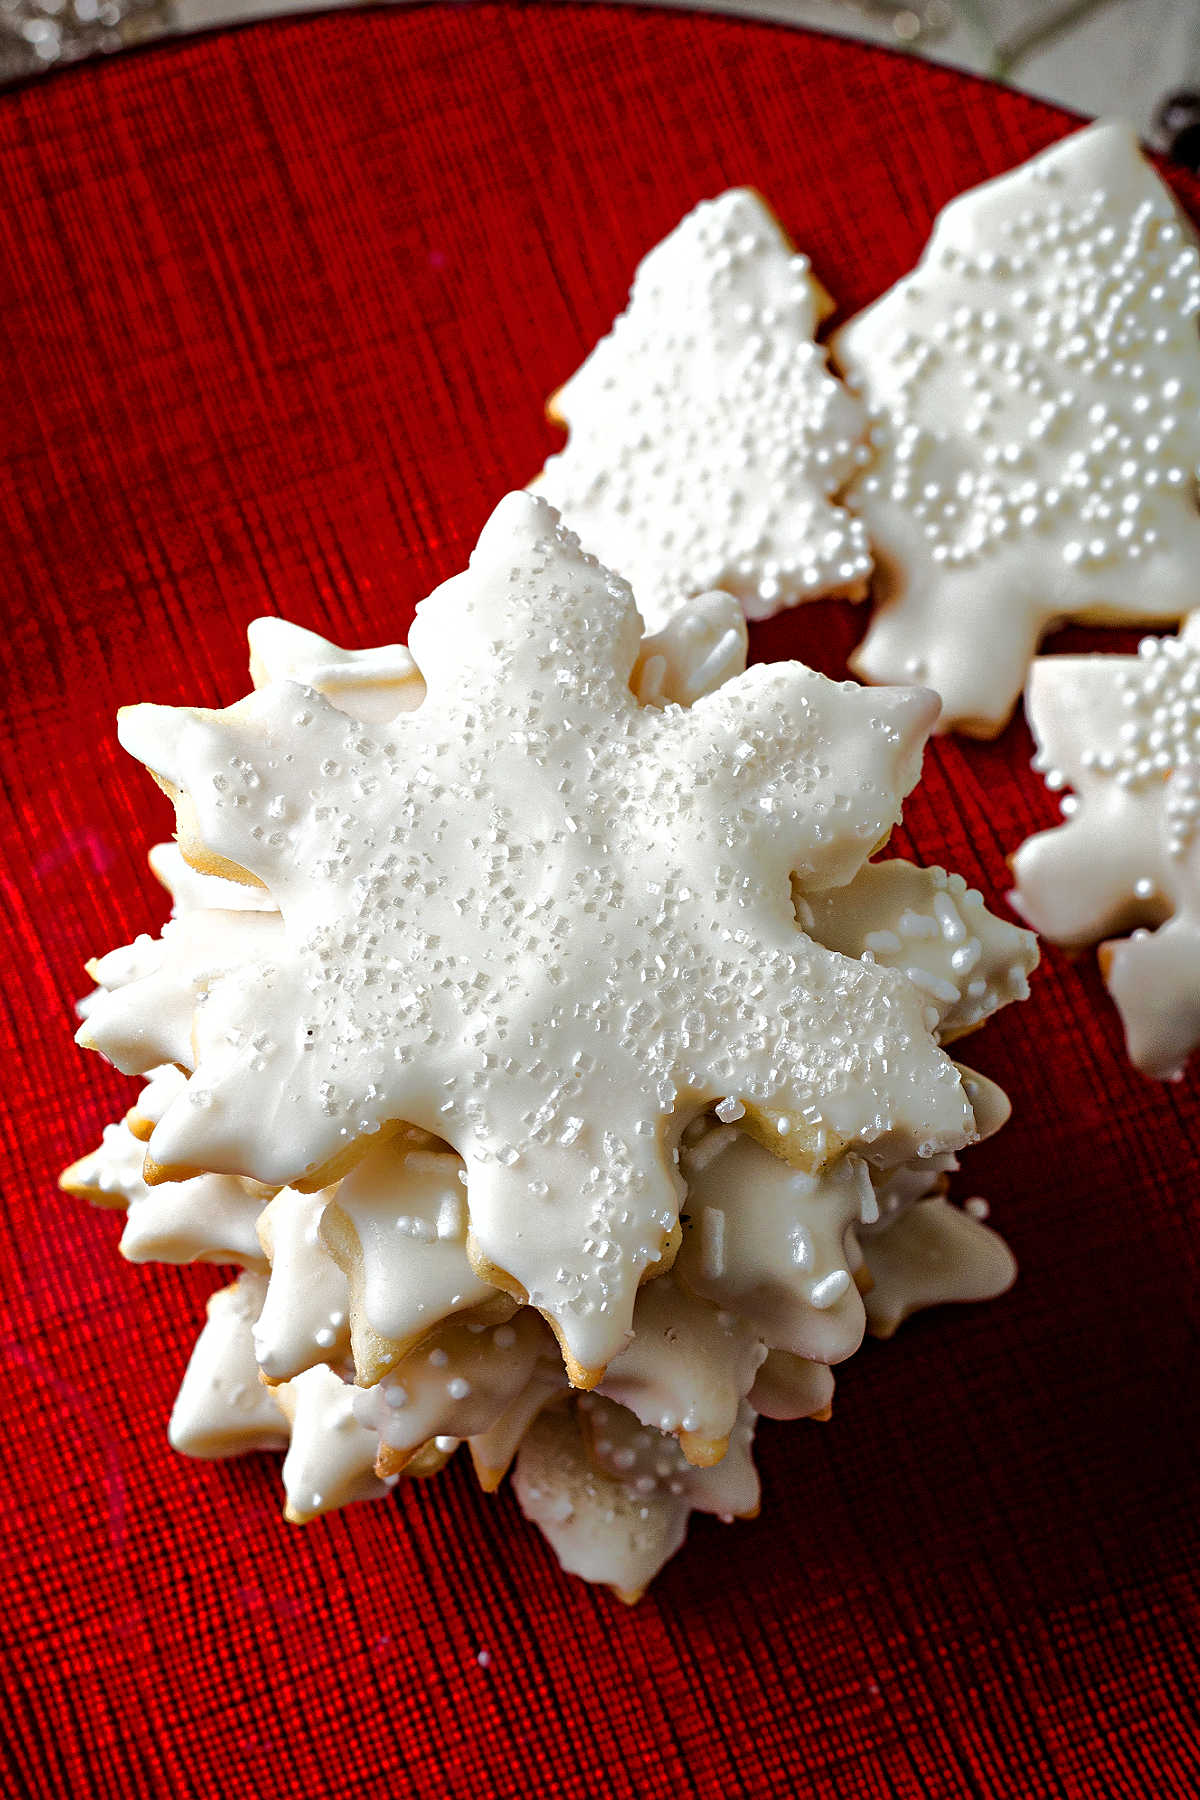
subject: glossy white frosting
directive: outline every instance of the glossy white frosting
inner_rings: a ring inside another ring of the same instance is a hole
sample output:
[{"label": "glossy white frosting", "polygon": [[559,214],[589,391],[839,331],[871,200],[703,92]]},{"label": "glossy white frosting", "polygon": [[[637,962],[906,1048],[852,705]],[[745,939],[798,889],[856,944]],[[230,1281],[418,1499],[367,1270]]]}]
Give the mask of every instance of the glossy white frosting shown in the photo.
[{"label": "glossy white frosting", "polygon": [[678,1439],[687,1462],[709,1467],[723,1458],[742,1403],[767,1352],[754,1321],[696,1296],[668,1273],[644,1284],[638,1293],[631,1341],[610,1363],[598,1392],[629,1410],[644,1425]]},{"label": "glossy white frosting", "polygon": [[1026,707],[1038,747],[1036,763],[1053,791],[1063,791],[1064,824],[1028,839],[1013,857],[1014,904],[1044,935],[1074,948],[1131,929],[1129,941],[1105,943],[1101,952],[1106,978],[1123,1017],[1130,1057],[1147,1075],[1177,1076],[1200,1037],[1200,614],[1195,614],[1175,639],[1144,639],[1136,656],[1045,657],[1033,664]]},{"label": "glossy white frosting", "polygon": [[378,1435],[360,1425],[354,1415],[352,1391],[334,1370],[316,1366],[285,1385],[267,1389],[259,1378],[253,1330],[265,1296],[265,1283],[260,1276],[244,1275],[231,1286],[216,1292],[207,1303],[207,1322],[193,1350],[168,1428],[173,1448],[198,1458],[223,1458],[257,1450],[288,1450],[283,1467],[287,1519],[297,1524],[356,1501],[384,1497],[390,1485],[373,1474]]},{"label": "glossy white frosting", "polygon": [[1200,456],[1200,247],[1165,186],[1141,155],[1131,128],[1110,121],[1077,133],[1000,179],[958,197],[942,212],[918,268],[835,335],[836,360],[872,410],[873,459],[850,492],[875,548],[878,613],[852,662],[871,681],[925,681],[943,696],[942,726],[990,735],[1002,726],[1017,699],[1040,636],[1053,622],[1074,617],[1101,623],[1173,620],[1195,606],[1200,539],[1194,475]]},{"label": "glossy white frosting", "polygon": [[865,1298],[869,1329],[876,1337],[889,1337],[912,1312],[935,1305],[983,1301],[1004,1294],[1016,1277],[1016,1263],[1010,1250],[997,1233],[966,1211],[935,1195],[910,1208],[886,1230],[863,1239],[863,1250],[872,1281]]},{"label": "glossy white frosting", "polygon": [[395,1481],[376,1476],[377,1434],[357,1421],[353,1387],[328,1366],[314,1366],[271,1392],[291,1432],[281,1474],[286,1497],[285,1516],[292,1523],[303,1524],[318,1516],[356,1502],[383,1498]]},{"label": "glossy white frosting", "polygon": [[750,1405],[757,1414],[778,1420],[792,1420],[800,1418],[828,1418],[832,1411],[835,1381],[832,1369],[825,1363],[796,1356],[784,1350],[771,1350],[757,1374],[748,1398]]},{"label": "glossy white frosting", "polygon": [[522,1309],[508,1322],[495,1326],[463,1317],[450,1320],[406,1356],[372,1388],[356,1390],[356,1414],[362,1424],[376,1431],[381,1447],[380,1469],[397,1472],[424,1443],[438,1437],[470,1438],[491,1431],[539,1374],[539,1364],[558,1365],[553,1339],[533,1309]]},{"label": "glossy white frosting", "polygon": [[969,888],[963,876],[895,859],[866,865],[847,887],[811,896],[797,895],[797,918],[802,927],[828,947],[902,972],[926,1000],[926,1025],[945,1043],[980,1025],[995,1009],[1028,996],[1028,977],[1039,961],[1035,935],[989,912],[978,889]]},{"label": "glossy white frosting", "polygon": [[765,1344],[811,1360],[834,1363],[854,1353],[866,1328],[862,1303],[846,1261],[847,1229],[874,1206],[868,1165],[849,1155],[828,1171],[814,1174],[791,1168],[735,1128],[723,1126],[684,1154],[687,1223],[676,1267],[681,1282],[708,1301],[751,1323]]},{"label": "glossy white frosting", "polygon": [[870,567],[865,531],[834,498],[860,462],[867,420],[859,404],[828,370],[825,351],[812,340],[829,304],[805,257],[795,253],[758,195],[737,188],[696,207],[638,266],[627,309],[551,403],[551,411],[570,429],[567,446],[548,461],[536,485],[591,551],[630,581],[653,628],[677,599],[717,587],[737,596],[750,618],[763,618],[822,593],[862,593]]},{"label": "glossy white frosting", "polygon": [[119,1248],[128,1261],[179,1264],[208,1262],[262,1269],[266,1267],[255,1226],[263,1204],[261,1193],[235,1177],[208,1174],[162,1187],[148,1187],[143,1177],[145,1147],[124,1122],[106,1127],[100,1145],[62,1173],[59,1186],[98,1205],[125,1211],[125,1221]]},{"label": "glossy white frosting", "polygon": [[256,689],[281,681],[293,681],[322,693],[335,707],[361,722],[379,724],[420,705],[424,697],[424,683],[409,648],[399,644],[350,651],[280,618],[269,616],[252,621],[247,629],[251,677]]},{"label": "glossy white frosting", "polygon": [[[726,1459],[714,1468],[694,1469],[685,1462],[674,1443],[605,1414],[594,1430],[590,1455],[576,1413],[557,1407],[541,1413],[522,1442],[514,1470],[514,1490],[523,1513],[545,1534],[563,1568],[589,1581],[608,1585],[625,1601],[634,1601],[683,1542],[692,1510],[728,1513],[730,1499],[746,1499],[749,1512],[757,1509],[757,1480],[749,1463],[754,1418],[747,1408]],[[634,1453],[628,1469],[619,1467],[626,1449]]]},{"label": "glossy white frosting", "polygon": [[257,1450],[285,1448],[288,1441],[288,1427],[273,1396],[260,1380],[251,1331],[267,1287],[264,1276],[246,1273],[233,1284],[214,1293],[207,1303],[207,1320],[193,1350],[170,1418],[169,1437],[172,1447],[186,1455],[206,1459],[218,1459]]},{"label": "glossy white frosting", "polygon": [[[443,1115],[435,1130],[384,1119],[341,1182],[315,1193],[218,1174],[171,1182],[140,1141],[183,1107],[207,1113],[205,1045],[233,1031],[248,1075],[267,1074],[274,1020],[257,1004],[237,1014],[238,982],[270,983],[289,945],[291,868],[264,887],[195,871],[175,846],[158,846],[151,864],[171,894],[175,918],[160,940],[142,939],[97,964],[102,990],[86,1035],[148,1081],[125,1126],[112,1128],[75,1189],[136,1216],[161,1223],[139,1239],[148,1255],[229,1255],[226,1215],[237,1216],[251,1273],[214,1298],[172,1418],[172,1442],[196,1456],[289,1445],[283,1471],[288,1518],[299,1522],[441,1467],[465,1440],[482,1487],[493,1490],[518,1455],[517,1495],[568,1565],[633,1597],[682,1539],[692,1509],[739,1517],[757,1510],[758,1484],[750,1454],[755,1417],[829,1417],[834,1379],[822,1358],[847,1354],[862,1333],[864,1287],[874,1328],[885,1331],[914,1306],[996,1290],[1012,1263],[990,1232],[936,1200],[954,1151],[869,1118],[857,1153],[836,1152],[831,1131],[809,1170],[781,1162],[744,1133],[765,1123],[747,1083],[722,1076],[659,1119],[659,1149],[668,1148],[704,1098],[717,1111],[683,1130],[684,1230],[673,1270],[634,1286],[630,1326],[617,1336],[600,1391],[571,1401],[559,1350],[538,1313],[497,1290],[470,1236],[474,1167],[449,1148]],[[1022,993],[1035,956],[1031,935],[992,917],[960,879],[902,864],[860,866],[873,806],[894,807],[914,772],[920,732],[876,706],[806,676],[795,697],[807,756],[789,765],[787,798],[805,794],[787,829],[806,823],[808,867],[795,882],[773,837],[787,817],[769,780],[750,787],[766,816],[739,887],[718,876],[737,929],[715,908],[697,912],[722,945],[750,949],[745,924],[765,916],[749,889],[760,868],[794,941],[880,982],[889,1002],[902,995],[903,1096],[934,1048]],[[575,640],[575,664],[609,709],[660,719],[676,755],[684,707],[713,727],[706,699],[744,670],[746,627],[730,596],[713,593],[667,610],[649,638],[616,624],[613,682]],[[296,705],[295,674],[336,700],[342,733],[438,707],[438,634],[422,675],[403,647],[351,653],[270,620],[254,660],[264,708]],[[949,1144],[993,1130],[1007,1110],[1000,1091],[967,1069],[949,1070],[962,1119]],[[361,768],[339,801],[308,822],[313,855],[333,855],[356,832]],[[244,1129],[279,1137],[287,1126],[287,1089],[261,1084],[247,1102]],[[822,819],[825,743],[879,797],[833,793],[833,826]],[[586,704],[550,714],[557,733],[583,732],[592,782],[603,742]],[[235,768],[250,812],[277,773],[271,741],[264,760]],[[779,758],[779,745],[755,744],[755,676],[732,754]],[[574,546],[552,538],[533,553],[552,572],[578,574]],[[719,792],[708,801],[728,836],[716,849],[728,857],[743,846]],[[641,790],[651,816],[671,790],[660,770]],[[492,1068],[486,1042],[465,1062],[473,1085]],[[836,1012],[824,1027],[835,1044],[859,1026]],[[616,1138],[606,1123],[591,1153],[610,1162]],[[550,671],[571,670],[560,640],[543,659]],[[697,883],[705,864],[685,842],[685,877]],[[704,783],[723,783],[721,759],[697,764]],[[691,827],[688,805],[667,808],[671,826]],[[246,869],[222,839],[215,850],[234,872]],[[614,583],[604,603],[620,612],[628,596]],[[676,1253],[677,1231],[666,1230],[663,1263]],[[514,1205],[511,1226],[519,1236],[529,1218]]]},{"label": "glossy white frosting", "polygon": [[256,1358],[265,1378],[272,1382],[284,1382],[319,1364],[344,1364],[350,1349],[349,1297],[345,1275],[329,1255],[321,1236],[321,1219],[331,1199],[332,1190],[307,1195],[285,1187],[265,1206],[258,1220],[258,1237],[270,1264],[270,1277],[263,1307],[254,1328]]},{"label": "glossy white frosting", "polygon": [[406,1132],[373,1147],[340,1184],[322,1226],[323,1243],[345,1270],[354,1360],[359,1383],[370,1386],[448,1315],[501,1301],[495,1287],[475,1274],[466,1251],[468,1208],[462,1161],[451,1152],[416,1144]]},{"label": "glossy white frosting", "polygon": [[[373,738],[313,692],[280,682],[221,714],[142,706],[122,714],[122,740],[190,801],[205,846],[265,882],[283,916],[222,914],[240,934],[262,933],[256,954],[222,976],[204,966],[203,1002],[191,1022],[198,1072],[155,1129],[148,1152],[159,1171],[224,1168],[273,1184],[316,1185],[387,1123],[404,1118],[447,1139],[467,1163],[471,1242],[480,1272],[519,1286],[553,1323],[578,1381],[593,1382],[628,1332],[637,1285],[672,1233],[679,1203],[669,1123],[681,1111],[736,1093],[751,1125],[791,1159],[818,1165],[844,1142],[933,1154],[965,1142],[972,1123],[955,1071],[927,1037],[918,996],[902,978],[816,947],[796,930],[788,875],[807,893],[848,880],[889,828],[916,773],[933,706],[921,693],[870,693],[789,664],[749,670],[687,710],[640,706],[628,687],[640,630],[628,590],[581,553],[544,502],[513,494],[495,512],[466,571],[421,605],[410,641],[428,686],[424,703]],[[137,1043],[158,1062],[185,1058],[137,1013],[139,982],[109,997],[120,1018],[90,1016],[81,1035],[126,1067]],[[167,928],[177,935],[211,915],[193,914]],[[179,946],[193,985],[194,946]]]}]

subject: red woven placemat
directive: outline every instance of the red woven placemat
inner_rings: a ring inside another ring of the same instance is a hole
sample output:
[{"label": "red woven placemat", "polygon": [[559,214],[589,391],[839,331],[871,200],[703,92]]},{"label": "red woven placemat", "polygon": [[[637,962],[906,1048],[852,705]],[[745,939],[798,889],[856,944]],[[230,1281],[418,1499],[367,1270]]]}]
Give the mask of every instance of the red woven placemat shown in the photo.
[{"label": "red woven placemat", "polygon": [[[636,1612],[563,1576],[509,1497],[483,1498],[463,1470],[299,1532],[283,1524],[270,1462],[192,1466],[167,1450],[164,1422],[215,1272],[128,1268],[115,1256],[113,1220],[55,1192],[54,1175],[128,1104],[129,1085],[70,1044],[83,958],[160,920],[166,905],[144,869],[144,843],[169,829],[167,805],[114,745],[113,709],[131,698],[227,703],[245,689],[243,624],[269,609],[352,643],[402,637],[416,599],[461,564],[494,499],[536,469],[554,440],[540,407],[620,307],[635,260],[697,200],[735,182],[760,186],[847,311],[911,266],[942,200],[1043,146],[1070,126],[1056,110],[948,72],[829,39],[677,13],[481,6],[326,16],[213,37],[70,73],[0,99],[0,565],[3,569],[3,1073],[4,1769],[11,1792],[36,1796],[706,1796],[1188,1796],[1200,1790],[1195,1665],[1198,1526],[1193,1462],[1198,1080],[1158,1087],[1131,1074],[1094,967],[1049,956],[1032,1002],[993,1025],[968,1053],[1014,1093],[1016,1122],[971,1162],[1024,1266],[1017,1290],[996,1306],[924,1318],[847,1368],[832,1426],[762,1427],[763,1518],[729,1530],[707,1519]],[[938,745],[904,842],[1002,895],[1005,851],[1055,816],[1018,723],[993,747]],[[839,667],[858,624],[849,607],[815,606],[757,631],[755,650]]]}]

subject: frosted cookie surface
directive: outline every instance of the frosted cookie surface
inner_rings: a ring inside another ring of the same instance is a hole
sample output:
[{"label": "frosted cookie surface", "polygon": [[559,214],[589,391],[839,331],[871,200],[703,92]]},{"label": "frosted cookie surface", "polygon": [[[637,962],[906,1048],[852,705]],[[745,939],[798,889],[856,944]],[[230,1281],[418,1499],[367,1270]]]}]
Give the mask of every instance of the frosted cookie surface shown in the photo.
[{"label": "frosted cookie surface", "polygon": [[1062,803],[1065,823],[1028,840],[1014,855],[1014,905],[1045,935],[1072,948],[1132,930],[1132,938],[1103,944],[1101,958],[1109,988],[1123,1016],[1130,1057],[1148,1076],[1177,1076],[1200,1037],[1200,615],[1193,615],[1177,639],[1145,639],[1136,656],[1045,657],[1033,665],[1026,706],[1038,746],[1037,765],[1054,791],[1070,788]]},{"label": "frosted cookie surface", "polygon": [[[472,1255],[480,1272],[527,1297],[554,1324],[574,1379],[590,1386],[626,1337],[638,1284],[675,1232],[679,1197],[670,1136],[707,1103],[738,1094],[750,1128],[795,1163],[818,1167],[845,1144],[931,1155],[968,1142],[974,1123],[955,1069],[931,1041],[918,994],[899,973],[827,951],[797,929],[792,895],[849,881],[896,820],[936,709],[926,693],[835,684],[796,663],[753,668],[687,708],[640,705],[629,687],[642,630],[629,590],[585,555],[546,503],[518,493],[497,508],[466,570],[420,605],[410,642],[427,687],[422,705],[378,730],[349,719],[312,690],[279,681],[222,713],[138,706],[121,715],[121,740],[188,803],[206,847],[265,884],[280,913],[222,915],[243,935],[260,925],[259,952],[226,970],[209,966],[189,1035],[196,1072],[153,1131],[148,1153],[160,1173],[219,1168],[278,1185],[324,1186],[383,1129],[405,1120],[441,1136],[465,1161]],[[139,1041],[135,984],[110,997],[109,1038]],[[188,1059],[154,1041],[155,1061]],[[110,1046],[94,1017],[84,1040]]]},{"label": "frosted cookie surface", "polygon": [[770,212],[755,193],[737,188],[696,207],[638,266],[627,310],[551,402],[551,413],[570,429],[566,449],[549,460],[537,484],[588,548],[632,583],[652,629],[677,599],[719,587],[737,596],[751,620],[823,594],[861,595],[870,569],[864,528],[833,498],[858,466],[866,425],[862,407],[829,372],[824,350],[812,340],[829,304],[805,257],[793,251]]},{"label": "frosted cookie surface", "polygon": [[868,528],[876,558],[877,615],[852,664],[867,680],[928,682],[943,698],[942,726],[991,736],[1009,717],[1041,634],[1056,620],[1081,619],[1102,623],[1175,620],[1195,605],[1200,533],[1194,475],[1200,456],[1200,254],[1194,234],[1125,126],[1105,122],[1076,134],[1004,177],[957,198],[941,213],[918,268],[835,335],[835,358],[872,411],[874,459],[853,485],[849,498]]}]

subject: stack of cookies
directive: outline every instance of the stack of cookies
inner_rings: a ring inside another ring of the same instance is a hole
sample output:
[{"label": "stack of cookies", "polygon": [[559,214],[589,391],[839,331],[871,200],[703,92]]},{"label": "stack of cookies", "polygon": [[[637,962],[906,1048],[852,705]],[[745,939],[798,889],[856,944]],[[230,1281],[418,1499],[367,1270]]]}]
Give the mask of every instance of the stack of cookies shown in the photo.
[{"label": "stack of cookies", "polygon": [[[756,194],[737,190],[697,207],[639,268],[627,310],[550,405],[570,436],[528,490],[501,501],[465,570],[421,603],[408,644],[348,652],[274,618],[250,627],[252,694],[223,712],[138,706],[121,714],[120,738],[175,801],[178,837],[149,856],[173,903],[168,925],[98,961],[79,1040],[145,1083],[131,1111],[62,1180],[69,1190],[125,1211],[125,1255],[241,1268],[210,1305],[170,1423],[175,1447],[199,1457],[283,1447],[288,1518],[299,1522],[437,1470],[464,1445],[485,1491],[506,1478],[567,1569],[634,1599],[681,1542],[694,1509],[728,1519],[756,1512],[755,1422],[829,1417],[835,1366],[920,1305],[999,1294],[1015,1271],[980,1202],[952,1205],[946,1191],[960,1151],[1004,1123],[1008,1101],[947,1048],[1025,990],[1036,943],[953,873],[880,859],[935,725],[991,736],[1012,713],[1043,631],[1057,621],[1172,623],[1192,611],[1200,536],[1200,249],[1127,129],[1104,124],[948,207],[917,270],[831,339],[840,378],[816,336],[833,303]],[[1103,952],[1135,1058],[1152,1074],[1176,1073],[1200,1034],[1200,641],[1190,624],[1139,656],[1038,660],[1028,694],[1040,759],[1069,819],[1018,854],[1018,907],[1070,945],[1135,925],[1159,928]],[[817,597],[866,598],[879,606],[854,666],[878,688],[831,682],[796,662],[746,668],[747,623]]]},{"label": "stack of cookies", "polygon": [[945,1047],[1023,993],[1037,954],[1031,933],[994,917],[961,878],[899,861],[875,861],[916,778],[938,703],[922,689],[858,689],[792,663],[747,668],[743,611],[727,593],[664,601],[648,636],[628,585],[587,554],[544,499],[513,494],[493,514],[466,569],[420,604],[408,645],[349,653],[275,619],[250,628],[253,693],[222,712],[138,705],[120,715],[120,737],[175,801],[178,843],[150,852],[174,905],[165,930],[100,958],[79,1039],[145,1083],[130,1114],[62,1178],[67,1189],[126,1211],[122,1250],[133,1259],[234,1264],[243,1273],[213,1298],[170,1422],[175,1447],[201,1457],[284,1446],[287,1516],[298,1522],[436,1470],[464,1443],[485,1490],[512,1474],[518,1500],[569,1570],[635,1598],[681,1542],[692,1510],[748,1517],[760,1503],[751,1452],[756,1420],[828,1417],[835,1365],[921,1304],[997,1294],[1013,1276],[1010,1253],[982,1221],[944,1196],[959,1151],[1000,1126],[1009,1109],[995,1086],[952,1060]]}]

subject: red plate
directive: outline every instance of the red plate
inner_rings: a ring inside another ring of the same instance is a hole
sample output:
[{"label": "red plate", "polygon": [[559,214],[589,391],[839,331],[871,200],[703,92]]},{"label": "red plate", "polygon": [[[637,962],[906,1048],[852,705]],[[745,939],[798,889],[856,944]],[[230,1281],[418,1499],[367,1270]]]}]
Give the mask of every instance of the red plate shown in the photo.
[{"label": "red plate", "polygon": [[[535,471],[554,440],[540,407],[620,309],[636,259],[698,200],[736,182],[759,186],[848,311],[910,267],[943,200],[1048,144],[1073,123],[1059,111],[957,74],[831,39],[680,13],[482,6],[333,15],[215,36],[60,75],[0,99],[0,558],[5,570],[5,927],[4,1350],[9,1791],[43,1796],[604,1795],[1070,1796],[1195,1794],[1197,1495],[1192,1483],[1198,1082],[1158,1087],[1132,1074],[1093,963],[1049,956],[1032,1001],[992,1026],[968,1053],[1014,1094],[1016,1122],[970,1164],[1024,1265],[1016,1292],[996,1306],[924,1318],[847,1368],[832,1426],[763,1427],[764,1516],[731,1530],[707,1519],[636,1612],[563,1576],[509,1497],[483,1498],[464,1470],[300,1532],[283,1524],[270,1461],[201,1468],[168,1451],[164,1423],[214,1272],[127,1268],[115,1257],[113,1220],[55,1192],[54,1177],[128,1102],[127,1084],[69,1042],[83,958],[162,919],[143,846],[169,829],[167,806],[114,745],[113,709],[131,698],[227,703],[245,689],[243,624],[270,608],[352,643],[403,637],[416,599],[461,564],[494,499]],[[906,846],[1003,895],[1006,852],[1055,816],[1018,723],[994,746],[938,744],[908,818]],[[758,630],[755,649],[840,667],[861,615],[818,605]]]}]

